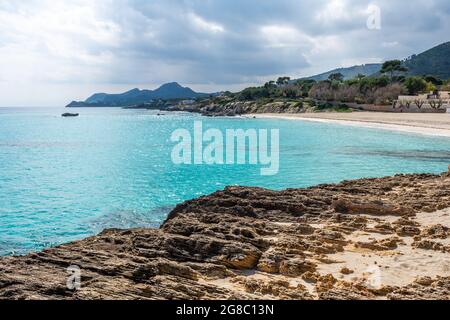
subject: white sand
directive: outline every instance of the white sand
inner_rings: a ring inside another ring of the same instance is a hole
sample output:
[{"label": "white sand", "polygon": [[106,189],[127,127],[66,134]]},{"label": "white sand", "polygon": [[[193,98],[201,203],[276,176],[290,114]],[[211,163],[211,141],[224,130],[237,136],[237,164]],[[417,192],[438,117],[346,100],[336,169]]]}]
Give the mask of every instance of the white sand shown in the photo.
[{"label": "white sand", "polygon": [[[321,276],[332,275],[337,279],[355,283],[362,283],[377,289],[386,286],[407,286],[419,278],[426,276],[433,278],[440,276],[446,277],[450,275],[450,254],[447,252],[419,249],[412,246],[414,239],[408,236],[399,238],[404,242],[393,250],[382,251],[358,247],[355,243],[366,243],[391,238],[396,234],[381,234],[376,232],[359,230],[345,236],[349,243],[343,252],[325,255],[330,262],[322,262],[312,257],[312,262],[317,263],[317,271]],[[257,280],[263,283],[272,280],[288,281],[293,289],[302,284],[314,297],[318,297],[314,283],[308,282],[300,277],[289,277],[278,274],[270,274],[254,270],[246,270],[238,273],[249,280]],[[450,227],[450,208],[435,212],[421,212],[411,219],[419,223],[421,228],[439,224]],[[213,280],[201,279],[202,283],[216,286],[253,296],[239,283],[230,278]],[[391,223],[398,220],[399,216],[383,216],[377,217],[362,215],[368,219],[368,226],[382,222]],[[433,241],[449,245],[450,238],[445,239],[433,239]],[[274,223],[274,225],[287,228],[296,223]],[[266,239],[274,242],[283,241],[283,238],[271,237]],[[344,274],[340,271],[345,267],[351,270],[352,274]],[[325,228],[328,224],[313,224],[317,228]],[[270,295],[262,298],[271,299]]]},{"label": "white sand", "polygon": [[[332,259],[335,259],[339,263],[331,264],[324,264],[320,265],[318,271],[322,274],[333,274],[339,279],[344,279],[349,281],[359,279],[367,280],[374,272],[378,272],[379,281],[379,285],[404,286],[409,284],[418,278],[425,275],[433,278],[437,276],[448,276],[450,273],[450,255],[447,253],[418,249],[413,249],[409,246],[400,246],[395,251],[374,253],[369,251],[347,250],[345,252],[328,256]],[[354,271],[351,275],[343,275],[338,273],[344,266]]]},{"label": "white sand", "polygon": [[428,135],[450,137],[450,114],[442,113],[443,114],[435,113],[393,113],[371,112],[353,112],[351,113],[316,113],[294,114],[254,114],[248,115],[249,117],[282,119],[289,120],[311,121],[333,123],[344,125],[350,125],[389,130]]},{"label": "white sand", "polygon": [[[392,251],[374,251],[366,249],[361,249],[350,246],[343,252],[331,255],[328,257],[339,262],[334,264],[323,264],[319,266],[319,272],[323,274],[328,274],[339,275],[338,278],[347,280],[364,279],[374,275],[369,271],[378,270],[380,285],[385,285],[404,286],[425,275],[433,278],[437,276],[446,276],[450,275],[450,254],[442,252],[412,248],[411,245],[413,241],[413,237],[401,237],[405,244]],[[419,213],[413,220],[419,222],[423,226],[431,226],[439,224],[446,226],[450,226],[450,208],[430,213],[425,212]],[[372,240],[379,240],[392,237],[392,235],[384,235],[359,231],[347,237],[353,242],[359,241],[368,242]],[[351,275],[343,275],[339,272],[344,266],[354,271]],[[448,245],[448,239],[442,240],[433,239],[433,241]],[[381,221],[392,222],[392,217],[380,217]]]},{"label": "white sand", "polygon": [[416,221],[420,223],[421,225],[428,226],[436,225],[440,224],[446,227],[450,228],[450,208],[446,208],[448,209],[441,210],[433,213],[418,213],[416,216]]}]

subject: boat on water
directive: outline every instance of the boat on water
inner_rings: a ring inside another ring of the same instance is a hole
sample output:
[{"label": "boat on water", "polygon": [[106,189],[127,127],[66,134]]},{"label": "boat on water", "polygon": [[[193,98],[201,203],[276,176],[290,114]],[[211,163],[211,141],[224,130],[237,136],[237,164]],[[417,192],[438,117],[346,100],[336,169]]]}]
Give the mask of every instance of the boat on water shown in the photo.
[{"label": "boat on water", "polygon": [[79,113],[66,113],[62,114],[62,117],[78,117],[79,115]]}]

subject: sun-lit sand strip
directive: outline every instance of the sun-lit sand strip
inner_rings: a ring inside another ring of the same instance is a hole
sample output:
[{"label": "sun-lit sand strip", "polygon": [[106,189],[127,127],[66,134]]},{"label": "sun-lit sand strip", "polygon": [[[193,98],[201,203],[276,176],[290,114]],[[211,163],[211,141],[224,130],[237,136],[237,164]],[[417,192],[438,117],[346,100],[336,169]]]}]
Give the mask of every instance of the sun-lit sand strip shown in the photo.
[{"label": "sun-lit sand strip", "polygon": [[293,114],[252,114],[247,116],[259,118],[272,118],[292,120],[314,121],[319,122],[335,123],[345,125],[353,125],[371,128],[382,129],[421,134],[439,136],[450,137],[450,114],[442,113],[429,114],[421,113],[392,113],[358,112],[352,113],[315,113]]}]

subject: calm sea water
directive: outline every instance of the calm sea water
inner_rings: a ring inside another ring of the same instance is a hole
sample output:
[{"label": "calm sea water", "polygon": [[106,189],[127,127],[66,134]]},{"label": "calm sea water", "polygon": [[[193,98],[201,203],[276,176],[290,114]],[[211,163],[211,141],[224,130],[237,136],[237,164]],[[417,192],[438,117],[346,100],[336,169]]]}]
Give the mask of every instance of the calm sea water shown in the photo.
[{"label": "calm sea water", "polygon": [[[27,108],[23,109],[0,108],[0,255],[21,254],[92,235],[106,228],[158,227],[173,206],[183,201],[219,190],[228,185],[245,185],[281,189],[291,187],[303,187],[355,178],[384,176],[399,173],[431,172],[438,173],[445,171],[450,161],[450,139],[406,134],[380,130],[300,121],[210,118],[174,113],[159,117],[156,112],[114,109],[92,109],[72,110],[81,113],[80,118],[61,118],[62,109]],[[194,120],[202,120],[205,127],[226,128],[280,128],[281,144],[281,162],[279,175],[273,176],[260,176],[260,167],[246,165],[238,166],[175,166],[170,157],[173,145],[170,141],[171,132],[179,128],[193,129]]]}]

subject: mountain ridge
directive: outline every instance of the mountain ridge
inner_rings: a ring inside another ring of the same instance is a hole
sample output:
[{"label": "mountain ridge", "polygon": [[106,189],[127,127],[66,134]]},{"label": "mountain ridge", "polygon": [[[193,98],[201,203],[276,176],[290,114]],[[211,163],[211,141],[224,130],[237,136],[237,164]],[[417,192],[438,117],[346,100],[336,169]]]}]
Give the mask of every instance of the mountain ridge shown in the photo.
[{"label": "mountain ridge", "polygon": [[407,75],[429,75],[437,77],[441,79],[446,80],[450,78],[450,41],[447,41],[431,48],[419,54],[411,56],[404,60],[403,61],[404,67],[408,68]]},{"label": "mountain ridge", "polygon": [[[84,101],[79,102],[75,101],[71,102],[67,107],[129,107],[142,104],[150,103],[157,100],[195,99],[209,96],[210,94],[196,92],[188,87],[182,87],[178,82],[171,82],[162,85],[158,88],[154,90],[142,90],[135,88],[126,92],[118,94],[98,93],[94,94]],[[428,75],[440,78],[446,80],[450,78],[450,41],[447,41],[431,48],[419,54],[415,54],[401,61],[408,70],[405,75],[412,76],[423,76]],[[342,73],[345,79],[349,79],[354,78],[360,74],[367,76],[375,76],[379,75],[382,67],[382,63],[367,63],[369,64],[357,65],[346,68],[339,68],[326,72],[308,77],[304,77],[296,80],[314,80],[316,81],[327,80],[330,75],[334,73]]]},{"label": "mountain ridge", "polygon": [[382,64],[380,63],[371,63],[367,64],[357,65],[354,66],[337,68],[323,73],[308,77],[301,78],[301,80],[313,80],[318,81],[327,80],[330,75],[336,73],[341,73],[344,77],[344,79],[351,79],[355,77],[359,74],[364,74],[362,75],[369,76],[375,74],[381,70]]},{"label": "mountain ridge", "polygon": [[[431,48],[421,53],[412,55],[405,59],[401,60],[403,64],[408,70],[406,74],[410,76],[431,75],[445,80],[450,78],[450,41],[447,41]],[[314,80],[316,81],[327,80],[330,75],[334,73],[341,73],[346,80],[353,78],[360,74],[367,76],[378,75],[380,74],[382,63],[369,63],[367,64],[357,65],[349,67],[337,68],[330,71],[307,77],[301,78],[297,80]]]},{"label": "mountain ridge", "polygon": [[162,85],[158,88],[154,90],[145,89],[141,90],[137,88],[119,94],[97,93],[92,95],[84,101],[73,101],[66,107],[125,107],[142,104],[161,99],[163,100],[178,99],[193,99],[207,96],[210,94],[196,92],[190,88],[181,86],[178,82],[171,82]]}]

